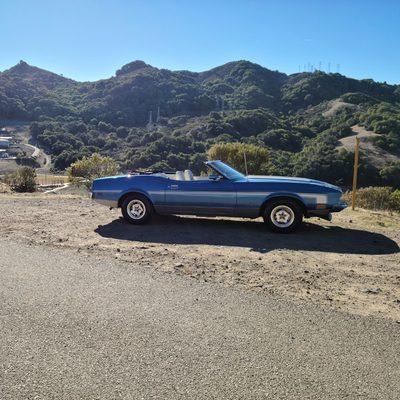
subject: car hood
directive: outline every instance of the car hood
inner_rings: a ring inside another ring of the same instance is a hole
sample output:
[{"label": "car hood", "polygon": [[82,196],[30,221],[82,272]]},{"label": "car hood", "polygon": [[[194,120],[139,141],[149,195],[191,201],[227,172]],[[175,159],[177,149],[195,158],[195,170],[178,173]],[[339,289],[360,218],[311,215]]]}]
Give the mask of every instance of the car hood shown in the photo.
[{"label": "car hood", "polygon": [[262,176],[254,175],[256,176],[248,175],[247,180],[251,182],[263,182],[268,183],[275,182],[288,183],[286,182],[297,183],[306,183],[315,185],[322,186],[341,191],[339,187],[325,182],[307,178],[292,177],[276,176]]}]

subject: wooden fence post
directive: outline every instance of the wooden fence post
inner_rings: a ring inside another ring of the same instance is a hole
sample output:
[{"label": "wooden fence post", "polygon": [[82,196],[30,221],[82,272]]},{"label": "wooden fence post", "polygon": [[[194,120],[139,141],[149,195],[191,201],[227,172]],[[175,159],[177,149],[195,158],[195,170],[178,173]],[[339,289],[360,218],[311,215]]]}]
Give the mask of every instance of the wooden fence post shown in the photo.
[{"label": "wooden fence post", "polygon": [[358,173],[359,153],[359,146],[360,138],[356,136],[355,148],[354,155],[354,162],[353,177],[352,198],[352,210],[355,210],[356,197],[357,181]]}]

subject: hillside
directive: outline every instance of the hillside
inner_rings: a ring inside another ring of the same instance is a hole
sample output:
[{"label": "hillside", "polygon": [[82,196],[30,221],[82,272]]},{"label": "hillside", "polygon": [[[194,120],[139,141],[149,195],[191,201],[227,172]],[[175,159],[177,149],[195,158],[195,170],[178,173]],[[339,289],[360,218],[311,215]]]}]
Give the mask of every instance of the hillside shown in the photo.
[{"label": "hillside", "polygon": [[[377,134],[374,144],[393,156],[393,161],[400,153],[400,87],[370,80],[357,80],[338,74],[329,74],[319,71],[287,75],[247,61],[231,62],[204,72],[174,71],[156,68],[139,60],[122,66],[113,77],[94,82],[77,82],[22,62],[0,74],[0,119],[32,121],[31,133],[35,141],[53,155],[55,168],[63,169],[77,159],[96,151],[116,157],[123,170],[134,168],[184,168],[201,169],[206,150],[215,142],[241,141],[270,149],[272,165],[266,173],[302,175],[347,184],[351,179],[351,154],[347,147],[337,151],[338,140],[352,134],[351,127],[358,124]],[[372,165],[365,156],[360,167],[362,184],[393,184],[393,175],[400,170],[397,164]]]}]

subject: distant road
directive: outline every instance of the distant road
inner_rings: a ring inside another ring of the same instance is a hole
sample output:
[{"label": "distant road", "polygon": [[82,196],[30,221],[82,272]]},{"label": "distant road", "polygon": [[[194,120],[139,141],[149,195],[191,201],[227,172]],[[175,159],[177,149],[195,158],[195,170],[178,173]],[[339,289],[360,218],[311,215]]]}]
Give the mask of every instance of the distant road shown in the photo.
[{"label": "distant road", "polygon": [[41,151],[39,148],[33,145],[27,143],[24,145],[31,148],[35,151],[31,154],[31,157],[38,157],[40,155]]},{"label": "distant road", "polygon": [[400,392],[400,324],[321,310],[310,306],[297,305],[272,298],[239,291],[163,273],[110,259],[89,258],[74,251],[24,245],[0,239],[0,396],[1,400],[34,398],[41,399],[276,399],[397,399]]}]

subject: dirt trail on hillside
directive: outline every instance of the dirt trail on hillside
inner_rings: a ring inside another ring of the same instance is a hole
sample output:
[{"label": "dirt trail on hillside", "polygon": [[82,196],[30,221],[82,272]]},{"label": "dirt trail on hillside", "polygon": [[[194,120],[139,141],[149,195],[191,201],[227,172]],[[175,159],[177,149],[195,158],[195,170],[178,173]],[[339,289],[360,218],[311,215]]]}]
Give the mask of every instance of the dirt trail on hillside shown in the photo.
[{"label": "dirt trail on hillside", "polygon": [[261,220],[244,220],[224,218],[170,217],[155,217],[150,224],[142,226],[132,226],[121,220],[119,210],[109,210],[85,198],[61,195],[20,195],[2,194],[0,198],[0,236],[30,244],[73,248],[80,252],[101,254],[130,263],[190,277],[198,280],[215,282],[244,289],[318,304],[322,306],[365,315],[375,314],[400,321],[400,216],[381,213],[345,211],[334,216],[333,222],[311,220],[297,233],[289,235],[279,235],[268,232]]},{"label": "dirt trail on hillside", "polygon": [[392,162],[400,161],[400,158],[395,155],[391,154],[375,145],[372,140],[373,137],[379,136],[379,134],[366,130],[363,126],[355,125],[351,127],[353,135],[348,136],[339,140],[339,144],[337,147],[338,151],[342,148],[352,152],[354,151],[355,144],[355,140],[356,136],[360,138],[360,152],[362,156],[366,158],[367,162],[375,166],[376,167],[380,168],[389,163]]}]

